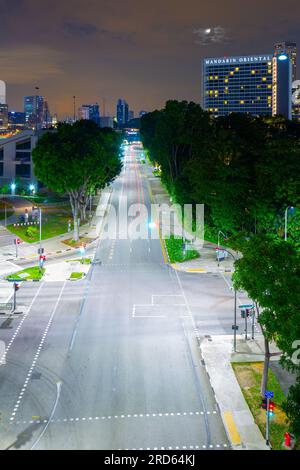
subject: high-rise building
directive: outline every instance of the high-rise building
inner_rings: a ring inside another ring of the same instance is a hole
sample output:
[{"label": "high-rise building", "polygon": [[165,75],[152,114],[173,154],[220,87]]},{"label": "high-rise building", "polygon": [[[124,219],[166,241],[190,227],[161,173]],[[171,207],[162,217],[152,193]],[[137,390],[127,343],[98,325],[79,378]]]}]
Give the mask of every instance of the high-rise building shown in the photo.
[{"label": "high-rise building", "polygon": [[296,81],[296,68],[297,50],[296,43],[292,42],[281,42],[274,45],[274,55],[275,57],[281,55],[281,54],[285,54],[289,56],[292,66],[292,81]]},{"label": "high-rise building", "polygon": [[117,103],[117,122],[119,127],[121,127],[125,125],[128,122],[129,118],[129,107],[127,102],[123,99],[119,99]]},{"label": "high-rise building", "polygon": [[6,104],[6,83],[4,81],[0,80],[0,104]]},{"label": "high-rise building", "polygon": [[203,107],[215,116],[219,116],[226,115],[232,112],[247,113],[254,115],[272,115],[272,54],[258,54],[260,55],[230,57],[210,58],[203,59]]},{"label": "high-rise building", "polygon": [[85,104],[80,107],[78,111],[78,118],[81,119],[91,120],[97,124],[99,127],[100,125],[100,109],[98,104],[94,104]]},{"label": "high-rise building", "polygon": [[292,63],[288,54],[283,53],[279,55],[274,55],[273,60],[273,84],[272,115],[283,115],[288,119],[292,119]]},{"label": "high-rise building", "polygon": [[24,97],[24,103],[25,123],[26,128],[34,128],[41,129],[44,123],[44,98],[41,96],[35,95],[33,96],[28,96]]},{"label": "high-rise building", "polygon": [[114,126],[113,118],[108,116],[101,116],[100,119],[100,127],[103,128],[107,127],[109,128],[113,128]]},{"label": "high-rise building", "polygon": [[129,122],[130,120],[134,119],[134,111],[133,110],[129,110],[128,117]]},{"label": "high-rise building", "polygon": [[8,105],[6,104],[0,104],[0,130],[4,130],[8,128]]},{"label": "high-rise building", "polygon": [[24,112],[10,111],[8,114],[8,116],[9,126],[15,128],[24,128],[25,122],[25,114]]},{"label": "high-rise building", "polygon": [[275,57],[286,54],[289,58],[291,62],[292,72],[291,82],[292,82],[291,88],[292,98],[292,118],[299,119],[300,113],[300,100],[295,102],[293,98],[296,97],[297,93],[295,93],[298,87],[296,80],[297,80],[297,47],[296,43],[292,42],[281,42],[274,45],[274,55]]}]

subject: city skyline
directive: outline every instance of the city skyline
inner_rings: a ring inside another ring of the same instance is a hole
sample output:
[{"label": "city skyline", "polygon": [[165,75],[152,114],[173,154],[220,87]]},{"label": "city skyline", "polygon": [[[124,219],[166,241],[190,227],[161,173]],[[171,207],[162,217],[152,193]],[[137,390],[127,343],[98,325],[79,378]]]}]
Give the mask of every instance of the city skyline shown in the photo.
[{"label": "city skyline", "polygon": [[[212,12],[208,3],[202,4],[193,0],[188,2],[188,8],[183,10],[179,2],[167,1],[162,5],[155,1],[153,10],[146,10],[134,0],[113,6],[104,1],[100,2],[90,1],[88,10],[76,0],[70,5],[63,1],[58,7],[46,1],[41,8],[35,0],[20,0],[16,2],[2,2],[0,12],[5,24],[0,34],[2,47],[0,48],[1,78],[7,82],[7,96],[10,109],[20,110],[23,96],[32,95],[35,86],[39,86],[41,95],[47,98],[53,110],[61,117],[74,114],[72,96],[76,95],[78,103],[101,102],[105,98],[107,111],[113,116],[117,99],[122,95],[131,105],[136,114],[143,108],[150,110],[161,107],[167,99],[184,99],[200,102],[201,61],[208,56],[251,54],[261,50],[272,50],[275,42],[286,41],[300,42],[300,37],[297,28],[297,12],[300,8],[295,0],[286,1],[285,9],[293,12],[288,22],[282,15],[278,2],[267,1],[262,5],[255,1],[247,8],[247,13],[244,17],[236,14],[236,1],[227,2],[226,7],[218,0]],[[268,35],[265,34],[265,19],[272,10],[272,21],[268,25]],[[37,19],[36,23],[31,21],[33,13]]]}]

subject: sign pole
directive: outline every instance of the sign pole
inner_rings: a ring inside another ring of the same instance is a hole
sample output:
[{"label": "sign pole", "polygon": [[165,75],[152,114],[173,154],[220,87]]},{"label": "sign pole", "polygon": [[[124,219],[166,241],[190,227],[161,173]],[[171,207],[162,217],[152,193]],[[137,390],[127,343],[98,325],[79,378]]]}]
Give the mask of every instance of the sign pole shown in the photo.
[{"label": "sign pole", "polygon": [[269,406],[270,398],[271,397],[267,396],[267,403],[266,420],[266,445],[268,446],[270,445],[269,438],[269,431],[270,423],[269,418],[270,420],[269,413]]},{"label": "sign pole", "polygon": [[255,311],[253,308],[252,313],[252,340],[256,339],[255,338]]}]

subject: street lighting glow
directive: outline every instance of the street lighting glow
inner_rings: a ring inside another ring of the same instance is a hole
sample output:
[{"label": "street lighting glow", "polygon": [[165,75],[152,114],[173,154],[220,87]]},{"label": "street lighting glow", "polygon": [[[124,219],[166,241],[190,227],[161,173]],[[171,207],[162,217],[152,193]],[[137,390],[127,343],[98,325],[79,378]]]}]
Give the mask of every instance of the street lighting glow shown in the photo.
[{"label": "street lighting glow", "polygon": [[32,183],[29,187],[30,191],[34,191],[35,189],[35,187]]},{"label": "street lighting glow", "polygon": [[153,229],[157,227],[157,224],[154,222],[150,222],[149,224],[149,228]]},{"label": "street lighting glow", "polygon": [[17,184],[13,183],[11,185],[11,190],[15,191],[14,190],[16,189],[16,185]]}]

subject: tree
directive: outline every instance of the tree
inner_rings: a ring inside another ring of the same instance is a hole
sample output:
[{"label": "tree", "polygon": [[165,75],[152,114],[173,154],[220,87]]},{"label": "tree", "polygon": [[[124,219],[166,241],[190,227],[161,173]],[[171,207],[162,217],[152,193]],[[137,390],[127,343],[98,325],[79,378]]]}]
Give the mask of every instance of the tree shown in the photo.
[{"label": "tree", "polygon": [[74,222],[74,240],[78,242],[79,236],[78,222],[79,214],[83,220],[90,193],[97,188],[101,189],[111,182],[121,171],[121,162],[119,158],[120,138],[112,129],[99,129],[97,125],[91,121],[81,120],[72,125],[68,124],[60,124],[56,132],[48,132],[40,138],[33,152],[34,171],[38,179],[50,189],[60,193],[65,193],[69,195]]},{"label": "tree", "polygon": [[297,378],[296,384],[290,387],[287,399],[283,404],[283,408],[289,420],[292,432],[298,437],[300,436],[300,372]]},{"label": "tree", "polygon": [[235,272],[233,276],[235,288],[244,289],[252,300],[256,303],[258,311],[258,320],[261,326],[265,341],[265,361],[261,392],[263,396],[267,385],[268,370],[271,354],[269,350],[269,341],[275,341],[278,347],[283,353],[281,361],[285,366],[291,369],[295,367],[291,359],[294,351],[293,347],[294,341],[300,338],[300,255],[292,244],[266,235],[257,235],[239,244],[239,248],[244,256],[235,262]]}]

